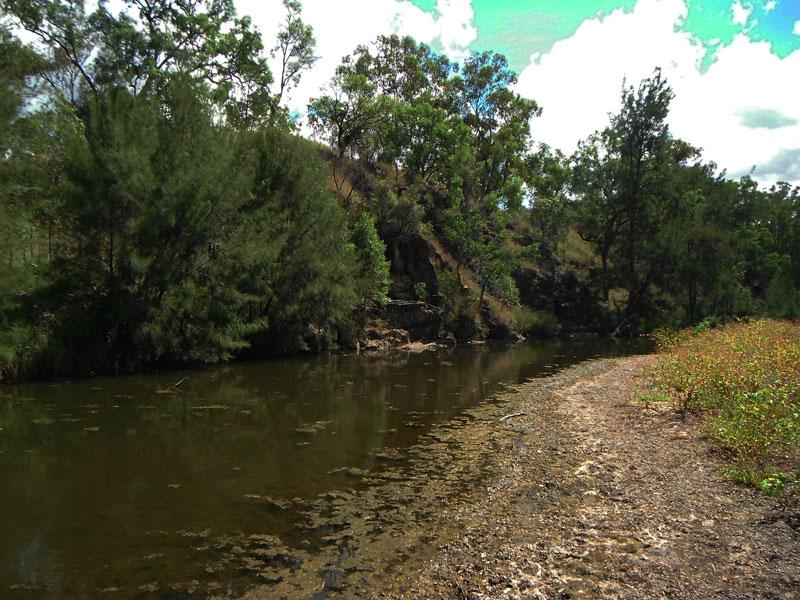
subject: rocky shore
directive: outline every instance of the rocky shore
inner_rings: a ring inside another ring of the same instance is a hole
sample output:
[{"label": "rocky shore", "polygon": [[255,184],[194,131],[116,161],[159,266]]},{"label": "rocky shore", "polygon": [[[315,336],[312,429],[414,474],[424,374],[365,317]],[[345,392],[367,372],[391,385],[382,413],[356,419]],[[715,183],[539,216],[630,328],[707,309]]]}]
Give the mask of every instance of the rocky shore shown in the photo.
[{"label": "rocky shore", "polygon": [[513,598],[553,599],[570,598],[800,598],[800,533],[789,525],[777,502],[753,490],[733,483],[723,476],[725,458],[705,438],[702,422],[681,418],[667,408],[647,408],[632,400],[651,357],[590,361],[554,376],[518,386],[505,406],[514,410],[496,423],[509,432],[510,449],[496,464],[497,476],[483,499],[450,515],[450,525],[460,533],[422,569],[404,574],[402,567],[382,592],[358,594],[365,597],[466,599]]}]

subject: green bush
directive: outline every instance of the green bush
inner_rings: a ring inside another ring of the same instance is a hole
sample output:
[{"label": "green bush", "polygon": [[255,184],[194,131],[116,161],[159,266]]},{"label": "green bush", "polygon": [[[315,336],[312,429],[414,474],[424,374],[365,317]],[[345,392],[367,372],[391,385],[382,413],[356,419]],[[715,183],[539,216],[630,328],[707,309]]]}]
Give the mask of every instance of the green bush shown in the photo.
[{"label": "green bush", "polygon": [[523,308],[517,308],[514,313],[517,323],[517,329],[527,337],[544,338],[554,337],[559,332],[559,327],[557,319],[550,313],[543,311],[533,311]]},{"label": "green bush", "polygon": [[490,290],[494,296],[505,301],[512,306],[518,305],[520,300],[519,291],[515,282],[511,275],[504,273],[500,273],[491,278],[489,284]]},{"label": "green bush", "polygon": [[415,296],[418,300],[427,302],[429,299],[429,295],[426,284],[423,282],[417,282],[414,286],[414,290]]}]

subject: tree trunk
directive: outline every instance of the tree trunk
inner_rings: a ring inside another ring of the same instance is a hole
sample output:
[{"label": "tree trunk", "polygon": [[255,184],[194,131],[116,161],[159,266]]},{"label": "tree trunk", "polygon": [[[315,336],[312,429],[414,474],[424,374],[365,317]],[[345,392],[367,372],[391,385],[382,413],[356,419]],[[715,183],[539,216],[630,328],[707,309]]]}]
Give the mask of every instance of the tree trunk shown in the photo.
[{"label": "tree trunk", "polygon": [[480,290],[479,297],[478,306],[479,312],[483,305],[484,298],[487,282],[485,271],[484,262],[481,258],[479,269]]},{"label": "tree trunk", "polygon": [[110,230],[108,238],[109,240],[108,245],[108,249],[107,266],[109,274],[112,279],[114,278],[114,235],[113,230]]}]

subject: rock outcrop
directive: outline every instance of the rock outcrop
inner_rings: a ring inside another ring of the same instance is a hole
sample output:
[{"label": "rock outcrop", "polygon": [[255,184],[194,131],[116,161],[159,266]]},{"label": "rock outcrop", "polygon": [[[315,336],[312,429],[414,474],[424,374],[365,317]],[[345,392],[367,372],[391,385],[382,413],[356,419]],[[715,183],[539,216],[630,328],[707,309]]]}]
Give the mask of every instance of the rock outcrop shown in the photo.
[{"label": "rock outcrop", "polygon": [[418,341],[430,341],[438,339],[444,324],[443,309],[425,302],[410,300],[390,300],[383,308],[383,313],[387,321],[393,326],[407,331],[411,340]]},{"label": "rock outcrop", "polygon": [[437,255],[426,239],[418,234],[403,234],[387,242],[387,252],[390,263],[391,278],[390,297],[399,300],[422,300],[416,296],[415,288],[420,282],[425,285],[427,297],[436,301],[439,293],[437,281]]}]

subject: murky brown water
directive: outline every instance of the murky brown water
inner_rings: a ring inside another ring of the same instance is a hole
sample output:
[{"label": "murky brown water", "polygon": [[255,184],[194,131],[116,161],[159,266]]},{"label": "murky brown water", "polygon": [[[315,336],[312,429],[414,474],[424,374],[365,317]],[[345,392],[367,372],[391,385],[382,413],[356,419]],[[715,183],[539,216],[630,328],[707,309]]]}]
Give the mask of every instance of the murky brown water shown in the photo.
[{"label": "murky brown water", "polygon": [[381,356],[336,354],[230,366],[199,372],[175,372],[0,388],[0,598],[185,597],[326,597],[381,581],[399,565],[428,557],[437,547],[430,524],[475,492],[491,474],[491,448],[464,432],[506,385],[545,375],[587,358],[629,353],[632,347],[596,342],[473,346],[435,353]]}]

